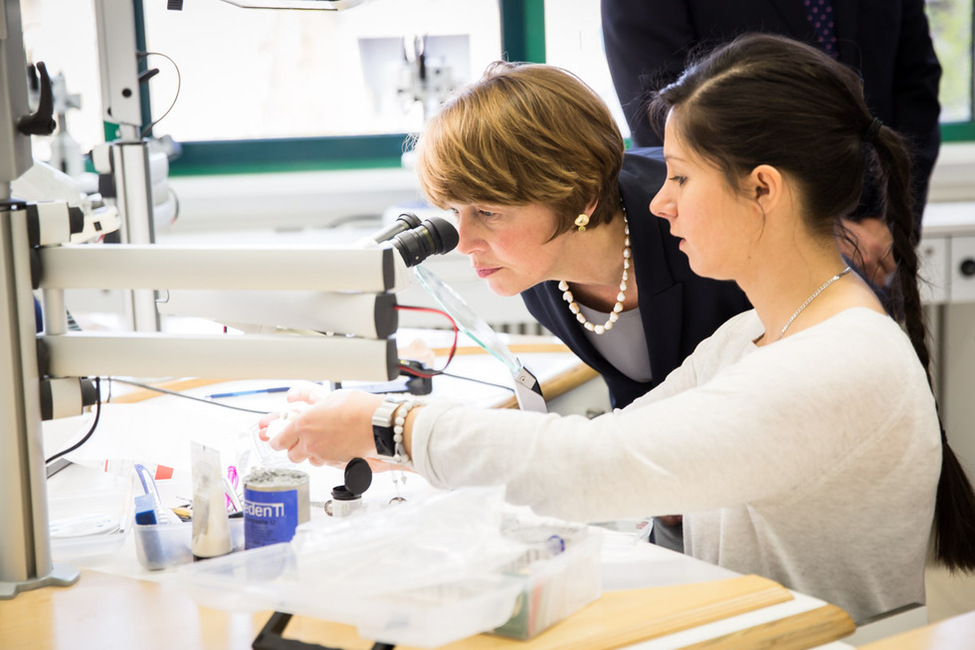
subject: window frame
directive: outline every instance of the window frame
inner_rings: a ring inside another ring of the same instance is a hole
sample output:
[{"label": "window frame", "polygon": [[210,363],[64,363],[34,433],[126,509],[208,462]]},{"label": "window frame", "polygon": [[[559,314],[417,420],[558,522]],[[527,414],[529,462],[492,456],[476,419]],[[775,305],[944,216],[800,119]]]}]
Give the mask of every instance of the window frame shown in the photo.
[{"label": "window frame", "polygon": [[[180,156],[171,162],[170,175],[177,176],[352,169],[399,168],[407,134],[313,137],[307,138],[279,138],[215,141],[180,141]],[[498,0],[501,23],[502,53],[507,60],[545,63],[545,0]],[[975,115],[971,121],[941,123],[942,143],[975,143]],[[142,4],[144,0],[133,0],[136,8],[137,44],[144,49],[146,40]],[[148,95],[143,94],[143,122],[150,123]],[[114,125],[106,124],[106,139],[114,139]],[[975,73],[970,90],[975,108]],[[973,50],[969,55],[975,63],[975,37],[972,38]],[[971,25],[975,33],[975,15]]]},{"label": "window frame", "polygon": [[[410,134],[397,134],[206,141],[179,141],[180,155],[170,162],[170,176],[197,176],[201,175],[386,168],[400,167],[405,143]],[[501,25],[501,50],[508,61],[545,62],[544,0],[498,0]],[[146,41],[142,0],[135,0],[137,43],[144,50]],[[148,94],[143,92],[143,123],[149,124]],[[115,125],[105,124],[106,139],[114,139]]]},{"label": "window frame", "polygon": [[[971,65],[971,76],[968,89],[971,112],[971,117],[968,121],[956,122],[941,122],[940,128],[942,143],[950,143],[965,144],[975,141],[975,3],[972,3],[972,15],[970,21],[969,49],[968,54]],[[940,62],[944,66],[945,62]]]},{"label": "window frame", "polygon": [[966,122],[961,122],[941,123],[940,128],[943,143],[969,143],[975,140],[975,121],[970,121]]}]

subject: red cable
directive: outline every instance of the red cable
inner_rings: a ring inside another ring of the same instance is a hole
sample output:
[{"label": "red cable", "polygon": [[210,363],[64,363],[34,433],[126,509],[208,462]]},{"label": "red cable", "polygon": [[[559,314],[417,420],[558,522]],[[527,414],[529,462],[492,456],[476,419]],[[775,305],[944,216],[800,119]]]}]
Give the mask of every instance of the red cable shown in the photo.
[{"label": "red cable", "polygon": [[404,368],[404,366],[400,366],[400,370],[407,370],[408,373],[422,378],[430,378],[444,372],[449,365],[457,349],[459,329],[454,319],[445,311],[431,308],[402,305],[396,305],[394,309],[432,313],[441,315],[448,319],[451,325],[454,334],[453,341],[447,360],[443,367],[428,374],[418,372],[411,368]]}]

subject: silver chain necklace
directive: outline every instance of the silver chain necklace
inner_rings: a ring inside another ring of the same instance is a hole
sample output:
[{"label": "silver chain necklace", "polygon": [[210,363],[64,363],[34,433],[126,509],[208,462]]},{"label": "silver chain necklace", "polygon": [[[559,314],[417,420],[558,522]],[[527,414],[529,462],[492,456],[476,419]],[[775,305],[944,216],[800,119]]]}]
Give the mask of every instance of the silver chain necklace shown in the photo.
[{"label": "silver chain necklace", "polygon": [[792,323],[815,298],[833,283],[850,272],[852,270],[848,265],[844,270],[830,278],[810,295],[806,300],[792,315],[781,329],[776,341],[782,338]]}]

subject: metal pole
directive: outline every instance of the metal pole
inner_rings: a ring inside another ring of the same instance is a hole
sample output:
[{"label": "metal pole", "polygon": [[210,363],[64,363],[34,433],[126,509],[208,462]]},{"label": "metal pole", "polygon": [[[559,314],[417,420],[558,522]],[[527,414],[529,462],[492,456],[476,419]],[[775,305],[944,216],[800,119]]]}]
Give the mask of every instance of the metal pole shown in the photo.
[{"label": "metal pole", "polygon": [[[110,144],[111,167],[116,191],[116,204],[121,222],[120,239],[122,243],[141,244],[154,244],[152,185],[149,165],[148,144],[142,137],[141,89],[138,72],[135,7],[132,0],[94,0],[98,41],[102,100],[105,120],[118,123],[120,138]],[[152,332],[159,331],[159,319],[155,307],[155,291],[135,289],[123,291],[128,326],[134,331]]]},{"label": "metal pole", "polygon": [[[148,144],[143,141],[133,142],[116,142],[111,146],[112,164],[116,187],[116,204],[121,222],[120,234],[122,243],[135,244],[150,244],[154,243],[153,210],[149,165]],[[152,332],[159,331],[159,320],[155,304],[155,292],[150,289],[132,289],[124,293],[127,317],[132,331]]]},{"label": "metal pole", "polygon": [[25,210],[10,208],[10,184],[32,165],[30,139],[18,130],[18,121],[30,113],[27,98],[26,57],[23,45],[20,7],[18,0],[4,0],[0,26],[0,197],[4,206],[0,213],[0,598],[10,598],[22,591],[52,584],[65,585],[78,580],[78,571],[69,567],[59,567],[52,564],[47,512],[46,488],[41,435],[41,418],[35,317],[30,268],[30,248]]},{"label": "metal pole", "polygon": [[[35,316],[30,276],[30,251],[25,210],[8,210],[0,214],[0,367],[0,523],[0,599],[11,598],[19,592],[45,586],[73,584],[80,573],[72,567],[55,565],[52,561],[48,521],[46,487],[42,442]],[[9,197],[9,183],[4,183],[0,188],[5,197]]]}]

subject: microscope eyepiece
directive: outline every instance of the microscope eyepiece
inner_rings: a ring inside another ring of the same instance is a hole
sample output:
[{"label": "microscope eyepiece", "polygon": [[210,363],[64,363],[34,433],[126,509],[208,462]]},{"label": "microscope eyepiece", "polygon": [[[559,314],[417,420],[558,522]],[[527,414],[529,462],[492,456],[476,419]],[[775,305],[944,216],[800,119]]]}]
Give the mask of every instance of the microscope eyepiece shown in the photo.
[{"label": "microscope eyepiece", "polygon": [[447,253],[455,248],[459,241],[459,236],[455,228],[446,220],[436,217],[427,218],[418,226],[395,235],[391,241],[393,245],[400,253],[408,268],[418,265],[431,255]]},{"label": "microscope eyepiece", "polygon": [[401,233],[420,226],[421,222],[420,218],[411,213],[402,213],[390,224],[384,228],[370,236],[369,238],[376,243],[382,243],[393,238]]}]

